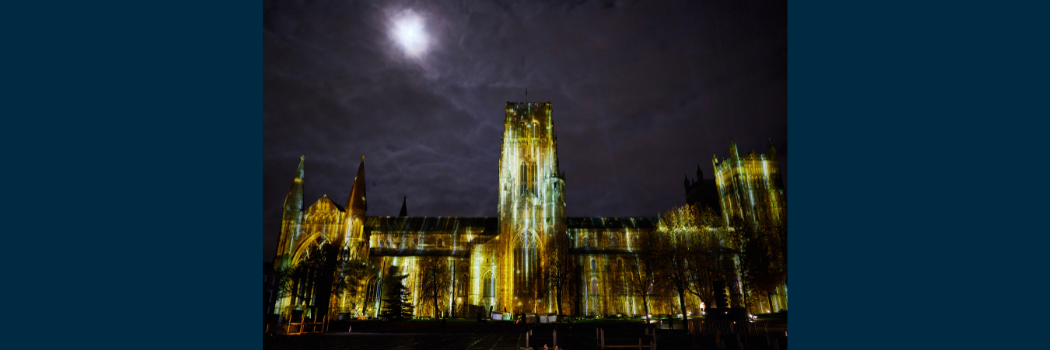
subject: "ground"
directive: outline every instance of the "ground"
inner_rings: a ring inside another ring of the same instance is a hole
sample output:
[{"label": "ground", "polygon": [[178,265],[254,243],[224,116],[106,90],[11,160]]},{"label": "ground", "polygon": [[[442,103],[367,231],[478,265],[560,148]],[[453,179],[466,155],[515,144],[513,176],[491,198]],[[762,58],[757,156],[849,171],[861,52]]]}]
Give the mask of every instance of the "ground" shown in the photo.
[{"label": "ground", "polygon": [[[525,346],[527,332],[531,328],[532,334],[528,336],[529,345],[534,349],[542,349],[544,345],[553,347],[555,331],[557,333],[557,343],[561,349],[597,349],[596,329],[600,328],[605,331],[606,345],[619,345],[638,344],[639,338],[647,346],[651,338],[645,335],[644,323],[633,320],[594,320],[575,323],[571,328],[566,324],[547,324],[528,327],[507,322],[476,323],[472,320],[459,320],[448,321],[443,328],[439,322],[427,321],[381,322],[377,321],[333,322],[326,333],[295,336],[264,337],[264,349],[485,349],[517,349]],[[693,339],[681,329],[680,319],[675,321],[675,330],[667,330],[667,322],[653,324],[660,329],[657,333],[658,349],[685,349],[692,348]],[[748,341],[754,341],[756,346],[747,348],[766,348],[764,339],[756,338]],[[722,339],[726,341],[726,348],[737,348],[734,338]],[[713,339],[701,340],[697,344],[713,343]],[[779,348],[786,350],[786,343],[782,342]]]}]

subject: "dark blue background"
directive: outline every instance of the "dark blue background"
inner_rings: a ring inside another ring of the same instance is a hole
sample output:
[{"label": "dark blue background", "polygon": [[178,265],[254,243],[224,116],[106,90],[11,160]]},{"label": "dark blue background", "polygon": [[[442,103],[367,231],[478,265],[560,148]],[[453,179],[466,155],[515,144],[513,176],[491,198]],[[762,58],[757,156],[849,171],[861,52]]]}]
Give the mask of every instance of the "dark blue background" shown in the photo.
[{"label": "dark blue background", "polygon": [[[3,292],[10,306],[3,315],[11,327],[5,342],[14,348],[88,346],[115,348],[246,348],[260,346],[258,271],[260,236],[261,45],[258,3],[152,4],[120,3],[9,5],[0,14],[0,32],[4,40],[2,146],[6,152],[3,245],[7,252]],[[996,3],[790,2],[789,7],[789,137],[793,155],[790,230],[791,346],[799,348],[997,348],[1044,341],[1034,316],[1045,310],[1043,261],[1046,197],[1044,149],[1047,91],[1046,8]]]}]

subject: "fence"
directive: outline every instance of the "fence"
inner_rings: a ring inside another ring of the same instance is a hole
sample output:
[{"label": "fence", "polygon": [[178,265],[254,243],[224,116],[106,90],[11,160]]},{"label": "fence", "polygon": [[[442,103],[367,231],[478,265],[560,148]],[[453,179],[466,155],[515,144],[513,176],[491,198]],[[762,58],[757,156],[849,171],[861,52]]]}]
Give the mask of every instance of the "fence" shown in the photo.
[{"label": "fence", "polygon": [[322,333],[327,331],[330,319],[326,315],[319,321],[315,320],[308,322],[304,316],[298,322],[292,321],[286,324],[282,327],[278,326],[278,334],[289,335],[298,335],[312,333]]},{"label": "fence", "polygon": [[690,320],[689,325],[689,332],[695,334],[714,334],[718,333],[723,334],[784,334],[787,330],[786,324],[779,322],[753,321],[748,321],[740,320],[736,321],[724,320]]},{"label": "fence", "polygon": [[[606,344],[605,330],[601,328],[596,328],[596,336],[597,346],[599,349],[614,348],[636,348],[640,350],[647,348],[651,350],[655,350],[656,346],[656,333],[655,329],[647,326],[645,329],[645,336],[636,338],[632,337],[624,337],[616,338],[615,340],[620,343],[627,341],[631,342],[631,344],[617,344],[619,345]],[[637,340],[637,344],[634,344],[634,340]]]}]

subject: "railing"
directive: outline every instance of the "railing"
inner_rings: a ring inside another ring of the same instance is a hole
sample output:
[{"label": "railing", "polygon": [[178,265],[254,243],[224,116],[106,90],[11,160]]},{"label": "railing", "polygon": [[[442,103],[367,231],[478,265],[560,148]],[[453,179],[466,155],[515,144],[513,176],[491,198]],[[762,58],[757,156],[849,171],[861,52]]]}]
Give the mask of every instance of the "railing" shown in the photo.
[{"label": "railing", "polygon": [[690,320],[689,325],[689,332],[695,334],[771,334],[778,333],[782,334],[787,331],[787,327],[784,323],[761,321],[750,321],[740,320],[736,321],[724,320]]},{"label": "railing", "polygon": [[313,333],[322,333],[327,331],[329,323],[329,319],[328,316],[324,316],[321,321],[317,321],[307,322],[304,315],[297,323],[293,321],[283,325],[285,326],[277,329],[284,331],[278,334],[291,335],[299,335]]},{"label": "railing", "polygon": [[604,329],[600,328],[596,328],[596,336],[597,346],[599,349],[614,348],[636,348],[640,350],[647,348],[651,350],[655,350],[656,346],[656,331],[647,326],[645,329],[645,336],[637,338],[632,337],[624,338],[617,338],[616,340],[621,341],[627,339],[632,341],[636,339],[638,344],[624,344],[616,345],[606,344],[606,339]]},{"label": "railing", "polygon": [[[533,347],[530,346],[530,335],[531,337],[534,330],[530,329],[524,333],[525,337],[524,338],[524,345],[523,347],[520,338],[516,347],[520,350],[533,350]],[[557,346],[557,330],[553,330],[552,336],[553,338],[553,347],[547,348],[545,344],[543,349],[552,350],[564,350]]]}]

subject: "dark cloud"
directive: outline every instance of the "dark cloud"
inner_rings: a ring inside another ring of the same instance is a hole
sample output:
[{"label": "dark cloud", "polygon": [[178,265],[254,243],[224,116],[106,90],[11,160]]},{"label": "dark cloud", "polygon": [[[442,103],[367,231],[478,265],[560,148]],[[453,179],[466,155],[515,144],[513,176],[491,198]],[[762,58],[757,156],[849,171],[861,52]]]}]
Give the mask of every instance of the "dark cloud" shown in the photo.
[{"label": "dark cloud", "polygon": [[[494,216],[496,211],[496,180],[504,102],[524,100],[526,88],[531,101],[552,101],[562,169],[567,173],[567,208],[569,216],[652,216],[684,202],[683,174],[693,177],[698,163],[710,179],[712,154],[726,155],[731,137],[745,151],[763,152],[771,138],[786,169],[787,158],[786,73],[786,5],[785,1],[715,2],[556,1],[368,2],[264,2],[264,132],[263,139],[264,209],[264,260],[272,259],[280,229],[281,206],[302,153],[306,156],[306,206],[326,194],[339,204],[345,202],[362,155],[366,156],[370,215],[397,215],[403,196],[408,196],[409,215],[446,216]],[[391,36],[392,18],[409,10],[423,17],[430,41],[429,49],[419,58],[406,56]]]}]

